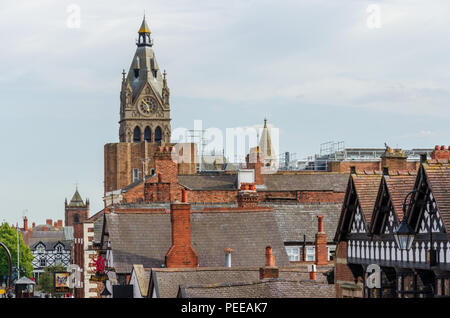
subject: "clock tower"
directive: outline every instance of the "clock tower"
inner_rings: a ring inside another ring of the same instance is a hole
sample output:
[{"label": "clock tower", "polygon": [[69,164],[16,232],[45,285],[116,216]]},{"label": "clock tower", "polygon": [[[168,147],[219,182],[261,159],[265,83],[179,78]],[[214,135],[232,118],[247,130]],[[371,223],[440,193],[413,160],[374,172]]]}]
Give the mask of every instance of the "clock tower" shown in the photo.
[{"label": "clock tower", "polygon": [[[167,74],[159,69],[153,49],[153,41],[151,37],[151,32],[144,17],[138,33],[137,47],[128,72],[123,71],[121,87],[120,100],[119,142],[104,144],[104,183],[105,205],[109,198],[116,203],[120,201],[120,190],[132,184],[140,184],[150,177],[157,173],[154,158],[156,153],[162,148],[176,146],[170,142],[171,134],[171,125],[169,97],[170,93],[167,84]],[[182,162],[177,162],[179,174],[195,174],[197,170],[197,164],[195,144],[188,143],[186,149],[191,149],[189,161],[183,158]]]},{"label": "clock tower", "polygon": [[141,141],[160,143],[166,143],[170,142],[171,131],[170,120],[170,105],[169,100],[170,92],[167,85],[166,72],[162,73],[158,66],[153,49],[153,41],[151,37],[151,32],[144,17],[142,24],[138,32],[137,48],[128,72],[123,71],[122,84],[120,98],[120,121],[119,136],[120,142],[143,142]]}]

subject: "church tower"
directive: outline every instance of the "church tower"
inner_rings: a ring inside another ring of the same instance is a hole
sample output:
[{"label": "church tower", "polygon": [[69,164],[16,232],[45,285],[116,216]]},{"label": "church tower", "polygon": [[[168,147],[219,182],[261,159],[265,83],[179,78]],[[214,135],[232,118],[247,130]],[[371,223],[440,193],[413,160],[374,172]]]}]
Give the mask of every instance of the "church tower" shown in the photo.
[{"label": "church tower", "polygon": [[144,17],[140,28],[138,32],[137,48],[131,63],[128,73],[124,70],[122,74],[122,83],[120,97],[120,119],[119,138],[120,142],[143,142],[141,141],[160,143],[166,143],[170,142],[171,131],[170,118],[170,105],[169,101],[170,91],[167,85],[166,72],[161,73],[153,49],[153,41],[151,37],[151,32]]},{"label": "church tower", "polygon": [[66,197],[65,202],[65,226],[72,226],[82,223],[89,218],[89,208],[90,204],[88,199],[84,202],[81,197],[78,191],[77,187],[76,190],[69,204]]}]

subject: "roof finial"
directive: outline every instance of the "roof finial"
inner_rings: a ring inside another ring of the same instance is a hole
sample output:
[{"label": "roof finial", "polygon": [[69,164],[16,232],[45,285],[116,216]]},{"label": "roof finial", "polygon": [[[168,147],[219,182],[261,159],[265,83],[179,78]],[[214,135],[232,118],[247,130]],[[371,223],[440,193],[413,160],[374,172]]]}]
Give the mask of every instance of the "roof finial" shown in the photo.
[{"label": "roof finial", "polygon": [[264,128],[267,128],[267,117],[265,117],[264,120]]},{"label": "roof finial", "polygon": [[151,33],[149,28],[146,22],[145,12],[144,11],[144,15],[142,23],[140,28],[138,32],[139,33]]},{"label": "roof finial", "polygon": [[123,69],[122,75],[122,77],[123,75],[122,80],[125,81],[126,74],[125,69]]}]

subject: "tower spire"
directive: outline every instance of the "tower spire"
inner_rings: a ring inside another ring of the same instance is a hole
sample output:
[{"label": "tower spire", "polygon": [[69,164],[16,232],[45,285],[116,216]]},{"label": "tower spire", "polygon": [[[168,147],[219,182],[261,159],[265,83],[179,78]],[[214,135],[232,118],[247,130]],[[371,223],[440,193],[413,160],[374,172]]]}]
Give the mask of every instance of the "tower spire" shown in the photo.
[{"label": "tower spire", "polygon": [[150,46],[150,48],[153,44],[153,43],[150,36],[151,34],[150,28],[149,27],[146,21],[145,12],[144,15],[142,23],[138,31],[139,37],[137,44],[138,47],[143,46]]}]

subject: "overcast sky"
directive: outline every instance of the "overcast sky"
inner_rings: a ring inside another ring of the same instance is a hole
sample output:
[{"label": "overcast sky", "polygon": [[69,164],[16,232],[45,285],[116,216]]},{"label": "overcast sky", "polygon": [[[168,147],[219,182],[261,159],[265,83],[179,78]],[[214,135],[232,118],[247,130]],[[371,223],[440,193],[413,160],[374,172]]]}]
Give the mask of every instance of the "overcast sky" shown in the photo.
[{"label": "overcast sky", "polygon": [[[156,0],[150,1],[88,0],[1,0],[0,5],[0,79],[1,131],[0,181],[1,219],[10,222],[21,221],[25,208],[30,222],[43,223],[46,218],[64,219],[64,197],[70,199],[78,181],[80,194],[91,199],[91,215],[102,209],[103,181],[103,145],[118,141],[119,99],[122,68],[128,69],[136,47],[135,40],[145,10],[152,33],[154,48],[160,68],[167,70],[171,97],[172,126],[192,129],[194,120],[202,119],[204,127],[222,128],[262,124],[265,115],[280,131],[280,152],[290,151],[300,158],[319,152],[320,144],[327,141],[345,141],[346,147],[383,147],[385,142],[394,147],[411,148],[450,144],[450,34],[450,1],[397,0],[385,1],[345,0],[341,1],[299,0]],[[374,11],[366,11],[372,3],[380,9],[380,28],[370,27]],[[75,27],[71,3],[80,8],[80,28]]]}]

